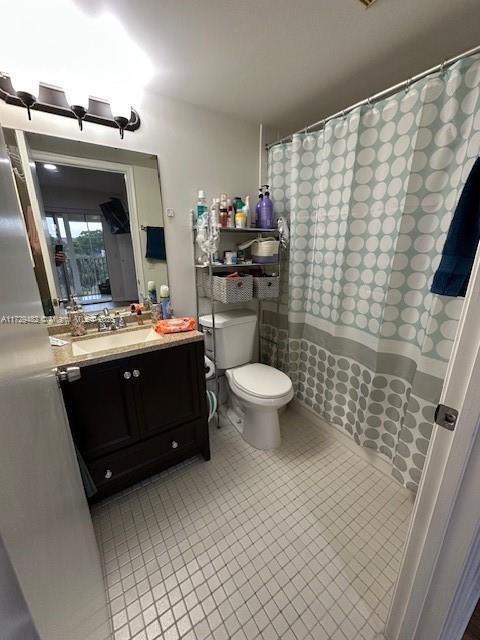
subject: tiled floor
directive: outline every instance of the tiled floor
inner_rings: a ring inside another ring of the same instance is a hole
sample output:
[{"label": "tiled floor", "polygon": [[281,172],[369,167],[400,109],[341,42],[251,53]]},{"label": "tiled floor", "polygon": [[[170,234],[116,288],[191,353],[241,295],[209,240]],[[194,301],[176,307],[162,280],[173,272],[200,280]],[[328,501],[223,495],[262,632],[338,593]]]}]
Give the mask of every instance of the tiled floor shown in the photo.
[{"label": "tiled floor", "polygon": [[283,444],[277,451],[261,452],[248,446],[234,429],[211,430],[212,460],[208,463],[195,458],[93,508],[94,521],[103,557],[116,640],[178,640],[252,640],[256,639],[369,640],[381,638],[393,585],[397,572],[412,504],[411,494],[349,449],[289,409],[282,418]]}]

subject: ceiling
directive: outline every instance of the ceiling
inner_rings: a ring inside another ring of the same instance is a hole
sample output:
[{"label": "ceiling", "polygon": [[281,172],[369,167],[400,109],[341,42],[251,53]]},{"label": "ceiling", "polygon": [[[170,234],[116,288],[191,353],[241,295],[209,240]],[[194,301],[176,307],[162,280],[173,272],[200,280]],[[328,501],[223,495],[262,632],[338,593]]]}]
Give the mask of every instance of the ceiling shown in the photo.
[{"label": "ceiling", "polygon": [[246,120],[272,125],[274,133],[284,133],[312,122],[437,64],[447,58],[480,44],[480,2],[475,0],[378,0],[367,11],[358,0],[135,0],[75,0],[76,5],[92,15],[106,8],[117,16],[132,38],[143,48],[154,64],[157,73],[149,88],[157,93],[231,114]]},{"label": "ceiling", "polygon": [[124,174],[119,173],[88,169],[58,164],[56,166],[58,171],[50,171],[44,168],[44,163],[40,162],[36,162],[37,176],[42,187],[70,189],[107,193],[114,195],[123,194],[126,190]]}]

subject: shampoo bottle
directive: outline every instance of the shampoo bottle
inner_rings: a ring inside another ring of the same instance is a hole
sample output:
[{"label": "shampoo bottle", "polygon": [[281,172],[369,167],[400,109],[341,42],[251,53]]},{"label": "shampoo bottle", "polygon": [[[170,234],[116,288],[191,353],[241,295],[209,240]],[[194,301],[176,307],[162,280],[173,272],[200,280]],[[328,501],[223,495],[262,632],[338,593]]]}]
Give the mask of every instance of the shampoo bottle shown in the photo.
[{"label": "shampoo bottle", "polygon": [[228,225],[228,202],[226,194],[221,194],[220,198],[219,207],[219,222],[220,226],[225,227]]},{"label": "shampoo bottle", "polygon": [[257,219],[257,224],[260,228],[269,229],[273,229],[273,203],[269,196],[269,185],[264,185],[266,188],[264,195],[260,202],[259,211],[259,215]]},{"label": "shampoo bottle", "polygon": [[207,206],[204,190],[198,189],[198,195],[194,218],[194,223],[197,224],[200,222],[203,216],[207,211],[208,207]]},{"label": "shampoo bottle", "polygon": [[161,285],[160,290],[160,302],[162,310],[163,319],[170,319],[172,316],[170,303],[169,288],[167,285]]},{"label": "shampoo bottle", "polygon": [[227,227],[230,228],[234,228],[235,226],[235,210],[233,205],[230,199],[229,198],[227,205]]},{"label": "shampoo bottle", "polygon": [[255,226],[254,223],[251,218],[250,203],[250,196],[246,194],[245,199],[245,204],[243,208],[243,211],[245,215],[246,225],[247,227],[251,227]]},{"label": "shampoo bottle", "polygon": [[252,226],[262,227],[259,221],[260,209],[261,204],[263,199],[263,191],[261,186],[259,189],[259,198],[256,204],[255,211],[255,220],[252,220]]}]

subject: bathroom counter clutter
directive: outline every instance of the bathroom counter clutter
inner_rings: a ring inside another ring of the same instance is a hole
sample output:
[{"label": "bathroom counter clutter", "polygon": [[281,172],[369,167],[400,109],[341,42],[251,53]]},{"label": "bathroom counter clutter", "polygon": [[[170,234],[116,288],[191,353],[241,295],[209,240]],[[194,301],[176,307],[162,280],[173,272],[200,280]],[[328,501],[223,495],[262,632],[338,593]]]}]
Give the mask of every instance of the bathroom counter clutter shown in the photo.
[{"label": "bathroom counter clutter", "polygon": [[196,330],[192,331],[161,335],[155,332],[152,325],[134,326],[127,326],[126,328],[108,332],[100,333],[96,330],[89,330],[85,336],[73,338],[69,333],[61,334],[55,332],[55,337],[68,342],[64,346],[51,346],[54,362],[55,367],[91,365],[132,355],[144,353],[204,340],[204,334]]}]

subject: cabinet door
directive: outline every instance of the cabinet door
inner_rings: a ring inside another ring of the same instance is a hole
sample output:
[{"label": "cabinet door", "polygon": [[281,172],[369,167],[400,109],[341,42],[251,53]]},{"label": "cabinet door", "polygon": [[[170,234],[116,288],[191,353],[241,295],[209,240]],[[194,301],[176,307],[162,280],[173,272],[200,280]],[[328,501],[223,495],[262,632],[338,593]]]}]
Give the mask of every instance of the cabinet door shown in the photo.
[{"label": "cabinet door", "polygon": [[200,418],[201,410],[200,393],[205,393],[204,386],[199,385],[198,368],[199,349],[196,343],[161,350],[130,358],[130,365],[135,381],[134,385],[139,426],[142,437],[148,437],[194,420]]},{"label": "cabinet door", "polygon": [[64,395],[70,422],[77,446],[86,460],[91,460],[130,445],[138,441],[138,435],[133,388],[133,377],[128,367],[129,359],[122,359],[82,368],[79,381],[64,384]]}]

